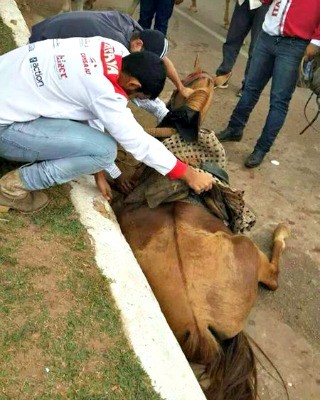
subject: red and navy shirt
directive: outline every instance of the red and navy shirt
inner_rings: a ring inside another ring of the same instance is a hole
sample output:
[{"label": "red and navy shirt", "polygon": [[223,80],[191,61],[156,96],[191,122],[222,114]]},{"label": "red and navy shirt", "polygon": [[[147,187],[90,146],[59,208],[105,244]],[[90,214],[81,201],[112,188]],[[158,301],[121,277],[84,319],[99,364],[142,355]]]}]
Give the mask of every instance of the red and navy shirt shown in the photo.
[{"label": "red and navy shirt", "polygon": [[270,4],[270,7],[266,15],[263,25],[263,30],[271,36],[282,36],[293,37],[308,40],[320,47],[320,0],[260,0],[264,4]]}]

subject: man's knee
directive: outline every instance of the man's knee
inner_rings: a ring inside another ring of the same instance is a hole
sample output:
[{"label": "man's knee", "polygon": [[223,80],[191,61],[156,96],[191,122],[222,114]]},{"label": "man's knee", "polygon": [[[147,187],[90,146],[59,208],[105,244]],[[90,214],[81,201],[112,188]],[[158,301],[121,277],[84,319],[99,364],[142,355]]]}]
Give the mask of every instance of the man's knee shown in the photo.
[{"label": "man's knee", "polygon": [[98,147],[96,156],[95,154],[95,158],[98,162],[99,164],[103,169],[107,165],[114,162],[117,156],[117,144],[113,138],[107,138],[109,139],[106,144],[106,145],[102,147],[100,146]]}]

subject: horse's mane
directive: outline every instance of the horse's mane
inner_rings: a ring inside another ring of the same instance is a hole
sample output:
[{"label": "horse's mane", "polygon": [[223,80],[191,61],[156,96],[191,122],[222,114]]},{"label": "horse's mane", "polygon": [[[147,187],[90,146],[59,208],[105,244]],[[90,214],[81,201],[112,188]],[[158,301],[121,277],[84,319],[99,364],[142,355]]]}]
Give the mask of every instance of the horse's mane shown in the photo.
[{"label": "horse's mane", "polygon": [[[231,339],[220,340],[215,330],[210,328],[200,332],[200,331],[189,333],[185,338],[184,343],[180,343],[188,359],[197,363],[206,365],[203,377],[207,382],[203,388],[205,394],[208,400],[257,400],[257,372],[255,358],[254,354],[247,337],[243,331],[239,333]],[[199,381],[201,385],[201,376]]]}]

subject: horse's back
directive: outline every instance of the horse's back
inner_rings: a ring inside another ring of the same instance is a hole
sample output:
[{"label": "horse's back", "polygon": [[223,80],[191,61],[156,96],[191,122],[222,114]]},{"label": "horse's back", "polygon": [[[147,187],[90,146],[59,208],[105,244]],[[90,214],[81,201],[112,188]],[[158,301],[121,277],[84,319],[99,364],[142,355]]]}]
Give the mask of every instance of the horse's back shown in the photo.
[{"label": "horse's back", "polygon": [[259,263],[259,253],[254,244],[242,235],[233,235],[223,223],[202,207],[188,203],[176,202],[151,209],[145,207],[125,212],[120,216],[120,224],[156,296],[169,324],[180,341],[187,333],[195,330],[212,329],[222,338],[232,337],[242,330],[244,322],[255,300],[257,289],[257,274]]}]

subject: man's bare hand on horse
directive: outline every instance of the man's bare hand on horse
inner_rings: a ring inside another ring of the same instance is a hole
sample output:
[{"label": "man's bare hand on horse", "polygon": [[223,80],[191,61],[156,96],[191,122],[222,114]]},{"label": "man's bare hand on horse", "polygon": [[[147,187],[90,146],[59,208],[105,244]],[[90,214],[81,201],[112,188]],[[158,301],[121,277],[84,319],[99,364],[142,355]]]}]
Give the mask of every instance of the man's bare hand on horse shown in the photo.
[{"label": "man's bare hand on horse", "polygon": [[182,86],[179,88],[179,92],[183,95],[182,96],[187,99],[194,91],[193,89],[187,87]]},{"label": "man's bare hand on horse", "polygon": [[185,173],[179,178],[182,180],[187,183],[188,186],[195,191],[196,194],[199,194],[205,191],[207,191],[211,189],[214,183],[214,179],[213,179],[212,175],[206,172],[196,170],[190,166],[189,165]]},{"label": "man's bare hand on horse", "polygon": [[106,179],[106,174],[104,170],[94,174],[96,184],[103,197],[108,201],[110,201],[112,198],[112,191],[110,186]]},{"label": "man's bare hand on horse", "polygon": [[122,193],[127,195],[134,189],[135,185],[135,184],[134,180],[126,177],[122,174],[119,177],[114,180],[115,182],[116,188]]}]

